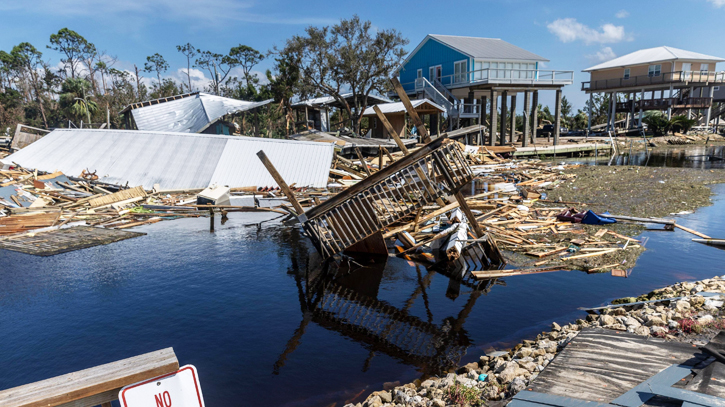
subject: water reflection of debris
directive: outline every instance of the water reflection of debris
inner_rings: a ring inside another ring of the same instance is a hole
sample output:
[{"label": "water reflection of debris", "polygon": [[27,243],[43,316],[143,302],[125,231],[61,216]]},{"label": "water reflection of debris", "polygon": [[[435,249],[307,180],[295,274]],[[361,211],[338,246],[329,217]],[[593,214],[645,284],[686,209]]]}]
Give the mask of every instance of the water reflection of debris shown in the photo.
[{"label": "water reflection of debris", "polygon": [[[384,260],[371,265],[358,267],[353,263],[338,265],[328,261],[324,267],[294,273],[297,285],[303,319],[274,366],[274,373],[278,374],[288,358],[299,345],[310,322],[339,333],[360,343],[369,350],[370,354],[362,368],[363,372],[368,369],[376,353],[382,353],[408,364],[419,367],[422,371],[433,373],[457,365],[471,344],[471,340],[463,327],[478,298],[489,291],[493,285],[497,284],[496,280],[472,283],[452,279],[447,296],[454,298],[459,295],[461,283],[472,289],[466,303],[457,315],[447,317],[439,324],[434,323],[434,316],[430,309],[427,291],[433,277],[439,272],[432,268],[421,272],[421,267],[416,267],[418,284],[401,309],[377,298],[385,264]],[[416,300],[422,296],[426,313],[425,319],[409,314]]]}]

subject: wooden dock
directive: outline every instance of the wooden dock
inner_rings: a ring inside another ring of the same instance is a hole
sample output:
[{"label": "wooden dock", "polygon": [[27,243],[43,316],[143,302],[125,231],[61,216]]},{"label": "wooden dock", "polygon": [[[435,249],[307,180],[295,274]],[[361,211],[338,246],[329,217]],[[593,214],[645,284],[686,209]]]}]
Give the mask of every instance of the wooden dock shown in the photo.
[{"label": "wooden dock", "polygon": [[[642,395],[648,390],[638,391],[657,387],[651,378],[675,366],[685,373],[678,377],[674,376],[674,391],[688,390],[693,398],[708,395],[722,398],[725,406],[725,365],[718,362],[692,344],[666,341],[602,328],[588,328],[581,331],[556,357],[526,389],[515,397],[512,406],[559,406],[578,405],[585,406],[626,406],[630,405],[657,406],[680,406],[681,402],[669,400],[665,397],[655,396],[650,399]],[[721,333],[710,344],[722,350],[725,341]],[[633,394],[637,397],[643,396],[642,404],[627,399]]]},{"label": "wooden dock", "polygon": [[60,229],[35,233],[29,233],[14,237],[7,237],[0,241],[0,249],[4,249],[39,256],[48,256],[116,242],[127,239],[145,235],[144,233],[84,226],[78,226],[64,229]]},{"label": "wooden dock", "polygon": [[608,155],[611,151],[613,147],[609,144],[591,143],[585,143],[581,144],[569,144],[554,146],[543,146],[517,147],[515,152],[512,154],[516,157],[521,157],[545,155],[566,155],[582,153],[606,152]]}]

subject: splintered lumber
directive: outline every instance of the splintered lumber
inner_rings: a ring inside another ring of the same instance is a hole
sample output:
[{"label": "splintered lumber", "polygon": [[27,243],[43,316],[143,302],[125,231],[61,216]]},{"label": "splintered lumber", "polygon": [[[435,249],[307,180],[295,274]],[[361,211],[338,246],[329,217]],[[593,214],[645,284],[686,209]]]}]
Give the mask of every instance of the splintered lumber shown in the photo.
[{"label": "splintered lumber", "polygon": [[687,232],[695,235],[704,239],[711,239],[711,237],[696,231],[680,225],[678,224],[674,224],[675,227]]},{"label": "splintered lumber", "polygon": [[544,273],[549,272],[559,271],[563,271],[564,269],[558,266],[549,266],[551,267],[533,268],[521,269],[517,269],[494,271],[471,271],[472,275],[478,279],[495,278],[523,275]]},{"label": "splintered lumber", "polygon": [[446,242],[443,248],[449,261],[457,260],[460,256],[466,241],[468,232],[468,225],[465,223],[460,223],[455,226],[455,230],[450,236]]},{"label": "splintered lumber", "polygon": [[529,252],[525,254],[533,256],[540,258],[545,257],[564,252],[564,251],[568,250],[568,247],[564,247],[560,248],[557,248],[553,250],[545,252],[536,253],[534,252]]},{"label": "splintered lumber", "polygon": [[644,218],[627,216],[615,215],[599,215],[607,218],[612,218],[618,220],[634,221],[635,222],[651,223],[667,225],[671,226],[675,226],[675,221],[666,219],[654,218]]},{"label": "splintered lumber", "polygon": [[615,237],[616,237],[627,240],[631,240],[638,243],[640,243],[642,242],[638,240],[624,235],[619,234],[610,230],[608,230],[607,233]]},{"label": "splintered lumber", "polygon": [[97,198],[90,199],[88,202],[92,208],[109,205],[115,203],[132,199],[141,197],[142,198],[146,196],[146,193],[142,185],[136,187],[124,190],[108,195],[104,195]]},{"label": "splintered lumber", "polygon": [[[458,207],[460,203],[454,202],[439,209],[427,215],[419,220],[417,224],[423,224],[437,217]],[[416,226],[411,222],[406,225],[390,230],[383,235],[384,238],[388,238],[395,235],[400,232],[412,230]]]},{"label": "splintered lumber", "polygon": [[571,256],[569,257],[563,258],[561,259],[565,261],[567,260],[571,260],[583,258],[594,257],[614,252],[620,250],[619,248],[616,248],[612,249],[607,249],[602,251],[580,255]]},{"label": "splintered lumber", "polygon": [[407,254],[424,245],[446,237],[456,232],[458,228],[450,227],[443,231],[442,231],[426,240],[422,240],[417,243],[413,246],[398,254],[400,255]]},{"label": "splintered lumber", "polygon": [[46,213],[22,215],[14,215],[0,218],[0,236],[23,232],[29,230],[52,226],[61,216],[61,212],[49,212],[51,213]]},{"label": "splintered lumber", "polygon": [[74,372],[41,381],[20,386],[0,391],[0,406],[9,407],[54,406],[75,402],[84,406],[98,405],[116,400],[120,389],[125,386],[162,375],[177,371],[180,366],[172,347],[161,350]]}]

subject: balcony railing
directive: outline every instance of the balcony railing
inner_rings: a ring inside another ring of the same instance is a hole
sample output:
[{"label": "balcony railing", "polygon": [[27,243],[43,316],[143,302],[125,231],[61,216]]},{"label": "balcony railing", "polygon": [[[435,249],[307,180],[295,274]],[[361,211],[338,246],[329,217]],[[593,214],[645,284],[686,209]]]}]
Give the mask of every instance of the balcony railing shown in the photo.
[{"label": "balcony railing", "polygon": [[[644,110],[662,110],[670,108],[685,108],[702,109],[710,107],[712,104],[712,99],[708,97],[695,97],[691,98],[682,98],[684,99],[674,98],[650,99],[622,102],[618,102],[616,106],[616,112],[629,112],[633,109],[636,111],[641,109]],[[634,109],[632,106],[634,103]]]},{"label": "balcony railing", "polygon": [[582,90],[599,90],[657,85],[661,84],[682,83],[725,83],[725,72],[705,71],[680,71],[676,72],[667,72],[656,76],[645,75],[626,78],[620,78],[582,82]]},{"label": "balcony railing", "polygon": [[[548,84],[565,85],[573,83],[573,71],[542,70],[500,69],[489,68],[442,76],[436,78],[445,88],[452,88],[461,87],[474,84]],[[416,82],[403,83],[403,88],[410,93],[416,90]]]}]

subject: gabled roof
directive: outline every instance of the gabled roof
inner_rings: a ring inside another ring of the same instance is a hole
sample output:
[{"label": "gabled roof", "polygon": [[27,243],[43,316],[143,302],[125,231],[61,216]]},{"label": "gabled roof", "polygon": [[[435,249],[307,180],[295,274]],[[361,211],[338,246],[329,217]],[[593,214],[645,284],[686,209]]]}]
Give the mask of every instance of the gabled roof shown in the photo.
[{"label": "gabled roof", "polygon": [[472,58],[495,60],[519,60],[548,62],[549,60],[538,55],[523,49],[500,39],[490,38],[473,37],[429,34],[421,42],[407,57],[401,66],[404,66],[409,60],[428,40],[434,40],[460,52]]},{"label": "gabled roof", "polygon": [[691,61],[698,61],[721,62],[725,61],[721,58],[666,46],[662,46],[648,49],[639,50],[583,70],[583,72],[622,67],[668,61],[680,60]]},{"label": "gabled roof", "polygon": [[[414,109],[419,110],[418,108],[421,107],[421,110],[438,110],[441,112],[445,112],[444,108],[427,99],[420,99],[418,100],[411,100],[411,103]],[[383,114],[400,113],[406,112],[406,108],[402,102],[391,102],[393,103],[377,104]],[[376,114],[372,106],[364,110],[363,116],[375,116]]]},{"label": "gabled roof", "polygon": [[[290,106],[295,107],[306,106],[318,108],[323,107],[330,106],[334,107],[339,104],[337,100],[332,96],[325,96],[299,101],[294,103]],[[392,102],[391,100],[380,96],[372,95],[372,94],[368,96],[368,103],[376,104],[383,103],[388,103]],[[348,102],[349,103],[353,101],[353,94],[350,92],[340,95],[345,99],[349,99]]]},{"label": "gabled roof", "polygon": [[243,112],[270,103],[272,99],[261,102],[249,102],[202,93],[193,93],[176,97],[160,99],[141,103],[139,108],[136,104],[128,106],[124,111],[130,110],[138,130],[153,131],[167,131],[191,133],[201,132],[225,115]]}]

